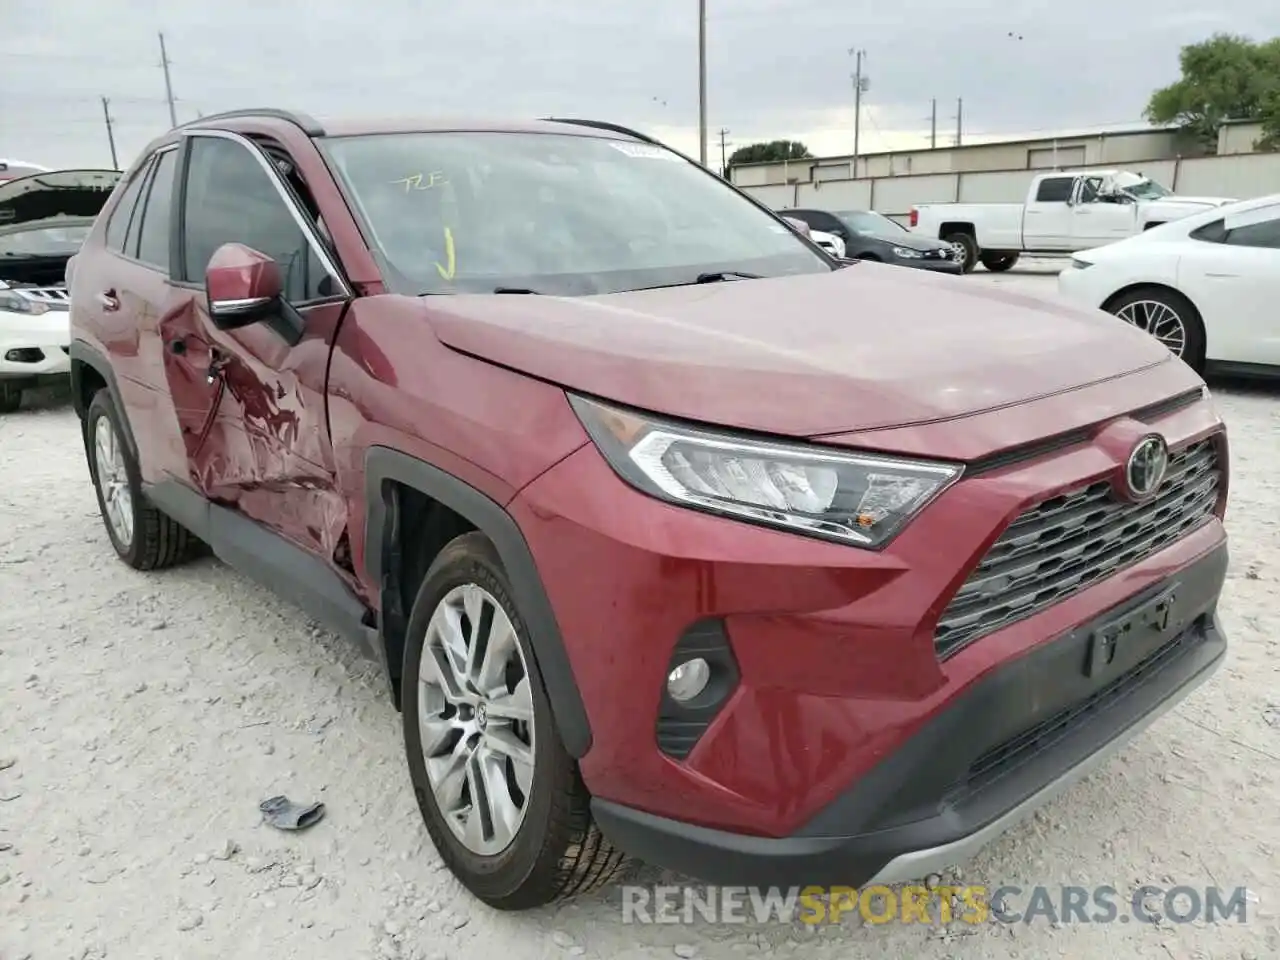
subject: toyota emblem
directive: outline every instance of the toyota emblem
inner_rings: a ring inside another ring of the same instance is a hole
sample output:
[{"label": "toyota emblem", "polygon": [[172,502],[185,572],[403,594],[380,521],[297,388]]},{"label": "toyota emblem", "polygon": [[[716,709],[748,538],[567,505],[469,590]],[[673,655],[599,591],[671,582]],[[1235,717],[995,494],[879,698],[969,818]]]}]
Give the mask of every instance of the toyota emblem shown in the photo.
[{"label": "toyota emblem", "polygon": [[1149,435],[1138,442],[1130,454],[1125,467],[1124,478],[1126,491],[1130,497],[1136,500],[1144,500],[1157,492],[1163,482],[1169,461],[1168,447],[1164,439],[1156,435]]}]

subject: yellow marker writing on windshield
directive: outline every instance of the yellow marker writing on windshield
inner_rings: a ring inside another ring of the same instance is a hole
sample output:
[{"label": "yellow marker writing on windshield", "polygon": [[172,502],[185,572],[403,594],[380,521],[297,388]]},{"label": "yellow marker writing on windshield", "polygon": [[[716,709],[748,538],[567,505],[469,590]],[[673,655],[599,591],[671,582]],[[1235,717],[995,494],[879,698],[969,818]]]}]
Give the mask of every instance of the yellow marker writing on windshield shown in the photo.
[{"label": "yellow marker writing on windshield", "polygon": [[445,237],[446,255],[448,265],[447,268],[442,266],[437,262],[436,265],[437,269],[443,279],[450,280],[454,277],[456,270],[456,259],[454,242],[452,233],[450,228],[446,226],[444,230]]},{"label": "yellow marker writing on windshield", "polygon": [[391,181],[392,184],[403,185],[406,192],[413,190],[428,190],[448,182],[443,171],[436,171],[426,175],[419,173]]}]

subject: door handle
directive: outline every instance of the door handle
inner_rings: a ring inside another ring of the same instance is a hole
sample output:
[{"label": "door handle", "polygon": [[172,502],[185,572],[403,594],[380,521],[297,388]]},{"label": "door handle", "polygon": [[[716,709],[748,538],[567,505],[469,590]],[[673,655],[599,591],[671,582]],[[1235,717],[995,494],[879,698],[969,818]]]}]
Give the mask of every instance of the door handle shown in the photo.
[{"label": "door handle", "polygon": [[97,299],[100,306],[105,312],[114,312],[118,310],[120,306],[120,302],[114,289],[112,289],[98,294]]},{"label": "door handle", "polygon": [[1208,272],[1204,275],[1208,278],[1219,279],[1231,279],[1238,278],[1239,275],[1231,273],[1222,273]]}]

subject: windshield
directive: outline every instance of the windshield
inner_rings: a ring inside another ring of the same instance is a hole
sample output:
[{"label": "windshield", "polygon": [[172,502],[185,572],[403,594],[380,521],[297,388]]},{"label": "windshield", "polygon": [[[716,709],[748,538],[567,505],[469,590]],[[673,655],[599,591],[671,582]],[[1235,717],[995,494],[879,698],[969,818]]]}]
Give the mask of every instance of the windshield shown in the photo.
[{"label": "windshield", "polygon": [[872,211],[842,211],[835,214],[848,228],[857,233],[878,235],[908,232],[902,226],[887,217]]},{"label": "windshield", "polygon": [[1170,191],[1155,181],[1132,173],[1123,172],[1114,176],[1114,183],[1127,194],[1137,199],[1157,199],[1172,195]]},{"label": "windshield", "polygon": [[0,257],[13,258],[60,256],[70,257],[76,253],[91,231],[92,223],[72,226],[57,227],[47,226],[6,234],[0,234]]},{"label": "windshield", "polygon": [[552,295],[588,295],[695,282],[700,275],[732,271],[766,277],[831,271],[834,266],[790,230],[710,173],[662,147],[598,136],[489,132],[437,132],[331,138],[323,143],[394,289],[405,294],[484,293],[507,287]]}]

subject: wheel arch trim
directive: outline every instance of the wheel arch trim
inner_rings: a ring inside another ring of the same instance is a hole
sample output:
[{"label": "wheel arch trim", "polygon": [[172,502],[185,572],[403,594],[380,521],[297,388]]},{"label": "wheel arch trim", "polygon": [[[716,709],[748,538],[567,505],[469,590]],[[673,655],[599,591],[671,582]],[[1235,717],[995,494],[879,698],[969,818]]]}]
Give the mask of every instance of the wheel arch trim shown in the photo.
[{"label": "wheel arch trim", "polygon": [[[592,744],[590,725],[555,614],[530,549],[518,525],[504,507],[464,481],[424,461],[388,447],[373,445],[365,455],[365,501],[366,505],[364,567],[370,583],[384,595],[393,584],[390,568],[396,555],[399,520],[397,506],[390,494],[391,483],[398,483],[418,491],[457,513],[491,540],[508,574],[515,600],[528,629],[531,652],[545,683],[555,723],[567,752],[577,760],[586,755]],[[380,633],[386,619],[379,616]],[[386,637],[380,637],[380,645],[385,649]]]},{"label": "wheel arch trim", "polygon": [[87,412],[87,406],[82,401],[82,366],[88,366],[101,376],[112,398],[122,428],[127,449],[134,461],[140,463],[138,449],[125,403],[114,371],[108,359],[99,351],[82,340],[74,339],[69,346],[72,403],[81,421]]}]

